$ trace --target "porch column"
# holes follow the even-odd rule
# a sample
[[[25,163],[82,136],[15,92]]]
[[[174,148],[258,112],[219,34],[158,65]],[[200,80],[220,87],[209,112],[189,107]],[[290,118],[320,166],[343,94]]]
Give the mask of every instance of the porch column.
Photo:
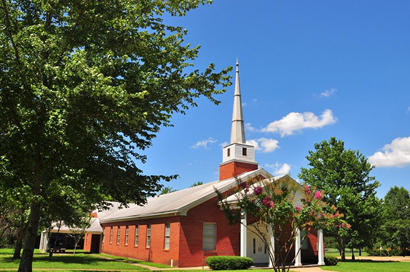
[[[242,257],[246,257],[247,253],[247,220],[246,213],[244,212],[242,212],[240,228],[240,256]]]
[[[324,258],[324,250],[323,231],[324,230],[320,229],[318,231],[318,265],[325,265]]]
[[[39,248],[40,252],[45,253],[43,252],[47,252],[48,248],[49,237],[48,232],[44,231],[42,231],[41,234]]]
[[[270,240],[269,250],[270,254],[273,258],[273,262],[275,258],[275,243],[274,236],[272,228],[273,228],[273,225],[272,225],[268,227],[268,231]],[[274,264],[269,256],[269,267],[273,268]]]
[[[294,266],[302,266],[301,257],[301,234],[299,228],[296,228],[296,232],[295,247],[295,262]]]

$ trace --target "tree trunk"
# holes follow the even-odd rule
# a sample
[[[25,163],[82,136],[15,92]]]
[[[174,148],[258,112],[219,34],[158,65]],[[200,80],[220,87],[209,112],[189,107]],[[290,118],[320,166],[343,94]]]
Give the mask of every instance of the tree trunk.
[[[19,230],[19,231],[15,245],[13,257],[13,259],[19,259],[21,258],[21,254],[23,235],[23,230]]]
[[[39,201],[33,200],[31,204],[29,217],[26,230],[25,231],[23,247],[23,254],[20,263],[18,271],[21,272],[32,272],[32,266],[34,250],[35,243],[37,235],[38,228],[40,217],[40,211],[41,211]]]
[[[352,246],[351,250],[352,256],[352,261],[355,261],[354,249]]]
[[[338,241],[338,245],[341,258],[341,261],[345,261],[346,260],[345,253],[345,247],[344,240],[341,238],[339,238]]]
[[[26,225],[25,227],[24,209],[20,214],[21,218],[20,221],[20,225],[17,231],[17,239],[16,241],[14,250],[13,259],[20,259],[21,257],[21,251],[23,243],[23,237]]]
[[[361,246],[360,248],[359,246],[359,256],[362,256]]]

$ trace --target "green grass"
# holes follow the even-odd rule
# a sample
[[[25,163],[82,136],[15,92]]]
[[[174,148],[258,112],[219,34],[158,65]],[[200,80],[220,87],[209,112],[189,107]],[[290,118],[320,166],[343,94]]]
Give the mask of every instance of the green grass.
[[[120,262],[115,260],[111,260],[103,259],[94,254],[88,254],[80,253],[75,255],[69,254],[55,255],[51,258],[46,254],[35,251],[34,255],[33,268],[56,269],[67,269],[68,272],[71,269],[108,269],[117,270],[121,269],[138,270],[147,270],[145,269],[128,263]],[[18,268],[20,260],[12,260],[12,249],[0,249],[0,268]]]
[[[337,248],[325,248],[325,256],[334,257],[340,257],[339,252]],[[350,258],[351,254],[351,251],[347,249],[346,250],[346,254],[345,254],[347,258]],[[359,252],[358,249],[354,249],[354,252],[355,256],[359,256]],[[362,256],[369,256],[368,253],[362,250]]]
[[[399,272],[410,272],[410,262],[396,262],[374,261],[356,261],[354,262],[340,262],[335,266],[330,266],[320,267],[324,270],[336,271],[341,272],[386,272],[390,271]]]
[[[141,264],[150,266],[158,268],[170,268],[171,266],[163,264],[149,262],[135,259],[126,258],[112,255],[106,254],[98,254],[98,255],[109,258],[126,262]]]

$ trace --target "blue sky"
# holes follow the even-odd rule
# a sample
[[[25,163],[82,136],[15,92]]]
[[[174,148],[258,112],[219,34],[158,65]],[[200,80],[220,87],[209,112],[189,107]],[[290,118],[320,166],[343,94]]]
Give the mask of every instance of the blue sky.
[[[377,196],[382,197],[394,185],[410,188],[410,1],[288,1],[270,1],[217,0],[211,5],[204,6],[190,12],[185,17],[167,18],[167,22],[174,25],[182,25],[188,29],[186,41],[194,45],[201,45],[200,55],[195,62],[196,67],[203,68],[213,61],[218,69],[235,64],[235,58],[239,59],[244,120],[248,125],[245,138],[258,143],[260,150],[256,150],[256,159],[260,165],[272,173],[290,172],[291,177],[297,178],[300,168],[308,166],[305,157],[314,144],[334,136],[344,141],[346,148],[358,150],[370,158],[377,168],[372,172],[381,183]],[[147,152],[148,160],[142,169],[151,174],[179,174],[179,178],[165,185],[178,189],[185,188],[198,181],[209,182],[217,179],[219,163],[222,159],[221,144],[229,141],[232,111],[234,84],[226,93],[217,97],[222,102],[217,106],[204,99],[198,100],[198,107],[190,109],[186,115],[175,115],[172,120],[174,127],[162,129]]]

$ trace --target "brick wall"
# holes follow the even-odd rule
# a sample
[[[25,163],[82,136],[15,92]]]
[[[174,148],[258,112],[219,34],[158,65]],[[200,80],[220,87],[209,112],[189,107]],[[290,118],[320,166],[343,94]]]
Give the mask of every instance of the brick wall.
[[[258,165],[256,164],[247,163],[239,162],[234,161],[234,162],[227,163],[222,165],[220,165],[219,172],[219,180],[222,180],[236,176],[242,173],[252,171],[258,169]]]
[[[167,218],[162,218],[124,222],[104,224],[102,225],[104,230],[104,239],[101,252],[114,255],[138,259],[153,262],[166,264],[170,265],[172,258],[174,266],[178,266],[180,225],[179,217],[165,217]],[[164,249],[165,235],[165,224],[170,223],[170,245],[169,249]],[[147,247],[147,225],[151,223],[151,243],[150,247]],[[137,247],[135,244],[135,228],[138,223],[139,229],[139,237]],[[126,226],[129,226],[129,230],[128,245],[125,244],[125,238]],[[112,243],[110,243],[110,231],[112,225],[113,229]],[[120,228],[120,239],[117,243],[117,229]]]
[[[239,224],[234,225],[230,225],[224,214],[217,205],[217,199],[216,197],[200,205],[189,210],[187,216],[181,217],[181,225],[179,266],[181,267],[202,266],[204,263],[206,256],[219,255],[240,255],[239,230]],[[202,241],[202,231],[204,222],[217,224],[217,236],[216,251],[204,251]]]
[[[84,241],[84,245],[83,249],[86,251],[90,252],[91,250],[91,244],[92,234],[90,233],[85,233]]]

